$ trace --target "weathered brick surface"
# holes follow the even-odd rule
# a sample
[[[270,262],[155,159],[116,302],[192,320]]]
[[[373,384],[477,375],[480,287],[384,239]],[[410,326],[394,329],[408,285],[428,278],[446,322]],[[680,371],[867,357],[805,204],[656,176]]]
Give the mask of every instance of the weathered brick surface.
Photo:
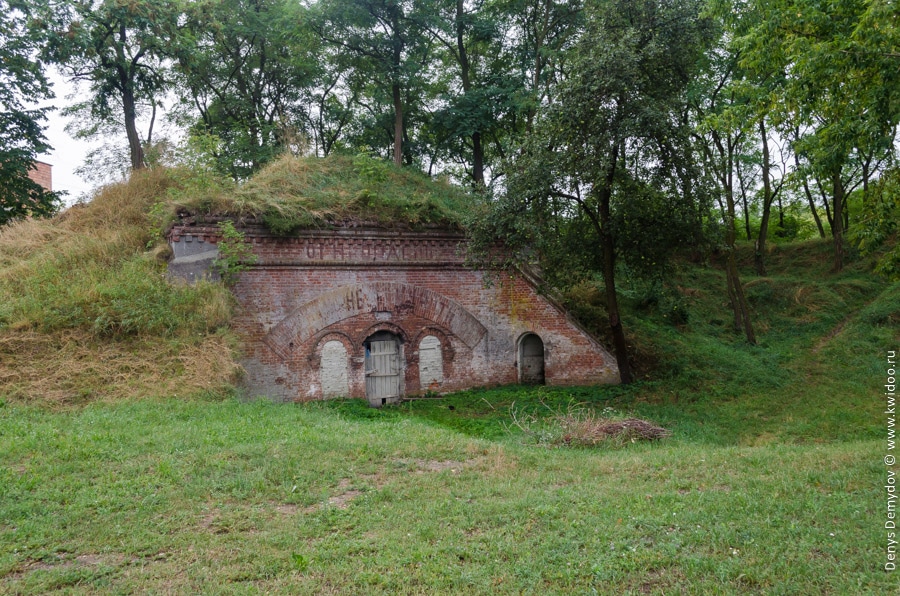
[[[303,232],[299,237],[277,238],[260,228],[249,227],[244,230],[259,261],[242,274],[234,289],[241,308],[234,325],[244,339],[244,362],[248,394],[280,400],[307,400],[323,398],[323,384],[334,388],[335,355],[342,353],[332,341],[342,343],[348,356],[347,385],[351,397],[366,397],[364,341],[378,331],[390,331],[401,339],[401,393],[411,396],[428,390],[446,392],[478,386],[514,383],[519,380],[518,347],[523,336],[532,332],[543,340],[546,384],[556,385],[619,382],[615,361],[605,349],[573,323],[556,304],[540,295],[528,278],[518,274],[495,274],[487,281],[483,272],[464,267],[464,237],[443,231],[416,232],[361,228]],[[439,338],[443,381],[420,383],[419,345],[426,336]],[[185,238],[217,242],[216,227],[174,227],[169,237],[177,255]]]
[[[48,191],[52,191],[52,165],[43,162],[36,161],[34,167],[29,172],[29,178],[41,186]]]

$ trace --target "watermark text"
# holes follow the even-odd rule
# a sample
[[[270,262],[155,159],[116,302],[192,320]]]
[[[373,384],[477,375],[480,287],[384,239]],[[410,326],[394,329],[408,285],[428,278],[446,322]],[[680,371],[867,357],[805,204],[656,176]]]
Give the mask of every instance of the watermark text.
[[[886,556],[884,570],[890,572],[895,571],[898,561],[898,539],[897,526],[898,518],[897,504],[898,498],[897,477],[894,467],[896,460],[894,452],[895,448],[896,388],[896,350],[887,350],[887,358],[885,392],[886,404],[884,413],[886,417],[886,454],[883,459],[886,469],[886,478],[884,488],[887,492],[884,528],[886,532]]]

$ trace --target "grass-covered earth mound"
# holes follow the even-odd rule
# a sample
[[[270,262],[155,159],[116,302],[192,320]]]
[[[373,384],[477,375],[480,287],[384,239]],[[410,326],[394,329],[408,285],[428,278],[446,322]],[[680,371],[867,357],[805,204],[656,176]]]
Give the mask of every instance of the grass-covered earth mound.
[[[0,229],[0,399],[17,402],[62,405],[106,399],[229,391],[238,370],[232,356],[233,337],[228,329],[233,299],[223,286],[204,282],[193,286],[169,283],[165,276],[165,260],[159,258],[164,242],[150,215],[155,204],[180,188],[176,173],[158,169],[133,176],[131,182],[112,185],[102,190],[89,204],[76,206],[52,219],[20,221]]]
[[[227,287],[208,283],[190,287],[165,280],[162,229],[178,211],[260,218],[288,213],[287,221],[315,225],[386,217],[390,209],[371,206],[394,200],[388,176],[365,207],[356,180],[332,199],[283,207],[296,192],[276,184],[234,186],[195,171],[154,170],[103,190],[93,201],[50,220],[25,221],[0,229],[0,594],[152,593],[467,594],[884,594],[898,591],[897,572],[888,573],[887,492],[886,440],[890,416],[885,394],[889,352],[900,347],[900,287],[872,275],[873,262],[854,256],[843,273],[832,273],[829,241],[772,245],[766,278],[752,274],[752,247],[740,248],[740,266],[760,344],[749,345],[731,328],[723,270],[714,255],[704,262],[680,261],[662,285],[623,279],[621,310],[641,380],[631,386],[478,388],[437,399],[414,400],[375,411],[359,399],[288,405],[235,399],[237,339],[227,325],[233,305]],[[566,303],[585,325],[601,335],[606,324],[599,283],[584,282],[566,292]],[[621,426],[635,419],[651,421],[658,440],[574,440],[604,435],[608,421]],[[403,225],[443,222],[433,185],[425,184],[419,208]],[[314,180],[328,164],[286,160],[269,170]],[[454,218],[465,209],[444,205]]]
[[[477,199],[474,195],[445,181],[437,181],[413,169],[397,167],[390,163],[363,155],[351,156],[333,154],[325,158],[283,156],[240,185],[221,180],[196,185],[189,191],[173,196],[169,206],[177,212],[198,215],[228,216],[240,219],[252,219],[260,221],[278,234],[289,234],[299,229],[318,228],[335,224],[362,222],[381,225],[418,227],[430,225],[460,227]]]

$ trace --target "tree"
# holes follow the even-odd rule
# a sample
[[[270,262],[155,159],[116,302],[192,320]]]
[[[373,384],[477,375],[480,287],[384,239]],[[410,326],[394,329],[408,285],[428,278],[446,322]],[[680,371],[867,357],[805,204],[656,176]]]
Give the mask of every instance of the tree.
[[[236,179],[246,178],[283,150],[301,143],[299,137],[309,119],[307,105],[310,101],[309,92],[319,68],[313,57],[317,49],[316,40],[307,27],[305,9],[296,3],[279,0],[208,0],[189,4],[185,24],[169,50],[177,60],[179,89],[183,95],[183,106],[194,133],[215,136],[220,142],[215,157],[221,170]]]
[[[491,220],[500,224],[500,237],[522,246],[532,244],[540,251],[553,250],[552,244],[542,240],[543,233],[578,224],[583,248],[593,255],[603,276],[610,327],[622,383],[633,380],[616,291],[616,271],[620,256],[635,267],[655,268],[677,241],[684,238],[685,226],[697,222],[690,186],[689,137],[680,116],[684,110],[686,86],[710,37],[709,21],[700,17],[700,4],[693,0],[598,0],[585,5],[586,29],[574,48],[568,77],[556,90],[554,102],[536,114],[533,132],[509,169],[508,188]],[[636,218],[643,225],[632,225]]]
[[[446,105],[435,114],[432,127],[438,130],[439,144],[452,147],[448,154],[470,164],[469,177],[476,186],[485,186],[485,134],[496,125],[496,113],[503,100],[489,81],[479,79],[484,73],[487,56],[500,34],[496,24],[487,16],[483,0],[468,4],[463,0],[444,0],[434,4],[434,12],[422,14],[415,25],[428,32],[441,47],[440,56],[448,74],[442,76]],[[455,147],[455,142],[464,138],[468,140],[467,155]]]
[[[736,202],[735,175],[738,174],[738,183],[743,196],[744,190],[739,167],[752,131],[746,121],[753,108],[746,94],[746,85],[735,56],[721,44],[712,48],[708,54],[706,68],[691,82],[690,107],[695,119],[695,135],[699,140],[698,146],[702,149],[701,161],[714,181],[723,224],[726,280],[727,292],[733,313],[735,330],[742,330],[749,343],[755,343],[755,335],[750,315],[749,305],[744,294],[735,258],[736,224]],[[727,40],[724,31],[720,41]],[[744,200],[744,210],[748,208]]]
[[[60,196],[56,193],[48,192],[29,178],[29,172],[34,166],[37,155],[50,149],[40,124],[45,118],[45,109],[29,109],[25,103],[53,97],[41,64],[36,58],[42,43],[39,30],[28,26],[32,16],[30,8],[26,3],[10,0],[0,0],[0,226],[20,217],[50,215],[59,208]]]
[[[435,112],[432,125],[438,139],[440,154],[447,160],[458,164],[475,186],[488,186],[503,173],[495,168],[521,135],[530,130],[537,108],[546,98],[558,79],[558,67],[564,53],[581,28],[581,1],[576,0],[443,0],[435,3],[431,21],[422,23],[437,42],[445,73],[440,79],[439,109]]]
[[[152,142],[152,130],[159,99],[168,88],[165,70],[169,35],[177,29],[180,11],[173,0],[67,0],[49,2],[45,5],[42,20],[45,26],[52,29],[44,54],[72,79],[89,85],[89,98],[75,105],[73,110],[87,113],[95,128],[90,126],[80,133],[88,137],[103,124],[113,123],[125,129],[132,169],[145,168],[144,145]],[[143,138],[138,130],[138,118],[143,111],[151,112],[151,123]]]
[[[414,91],[421,83],[421,72],[430,61],[431,45],[424,29],[413,24],[427,20],[427,16],[417,14],[424,8],[410,0],[321,0],[315,7],[314,28],[321,39],[337,48],[337,56],[354,70],[353,82],[364,91],[357,94],[357,100],[376,122],[381,120],[385,107],[389,106],[392,113],[389,127],[394,164],[412,163],[412,155],[409,149],[409,110],[421,94]]]
[[[808,160],[808,172],[817,182],[830,206],[826,203],[834,244],[834,269],[839,272],[844,262],[844,232],[849,219],[845,212],[847,195],[858,185],[865,186],[893,151],[893,140],[900,112],[896,98],[900,88],[900,71],[897,67],[895,12],[882,0],[846,0],[836,3],[824,0],[755,0],[748,8],[761,16],[737,41],[742,53],[742,66],[762,76],[775,75],[780,78],[769,99],[774,110],[787,125],[798,132],[794,150]]]
[[[497,0],[496,10],[504,28],[510,32],[505,50],[507,58],[519,79],[523,94],[525,130],[530,132],[540,106],[550,101],[557,84],[564,78],[562,66],[571,52],[572,44],[584,32],[583,0]]]

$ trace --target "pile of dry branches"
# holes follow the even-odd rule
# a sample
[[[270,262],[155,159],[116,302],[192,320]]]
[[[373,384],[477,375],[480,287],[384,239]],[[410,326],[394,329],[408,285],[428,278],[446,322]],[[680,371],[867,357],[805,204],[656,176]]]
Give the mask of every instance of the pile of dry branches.
[[[554,409],[544,404],[550,415],[540,416],[517,409],[514,403],[510,408],[511,424],[533,440],[541,444],[591,447],[604,445],[619,446],[640,441],[655,441],[671,436],[671,431],[647,421],[632,417],[624,418],[609,407],[600,412],[585,404],[570,403],[564,411]]]
[[[660,440],[671,435],[671,431],[641,419],[629,418],[622,420],[611,420],[588,415],[582,417],[567,415],[558,420],[564,432],[560,441],[566,444],[592,446],[607,442],[623,443],[628,442]]]

